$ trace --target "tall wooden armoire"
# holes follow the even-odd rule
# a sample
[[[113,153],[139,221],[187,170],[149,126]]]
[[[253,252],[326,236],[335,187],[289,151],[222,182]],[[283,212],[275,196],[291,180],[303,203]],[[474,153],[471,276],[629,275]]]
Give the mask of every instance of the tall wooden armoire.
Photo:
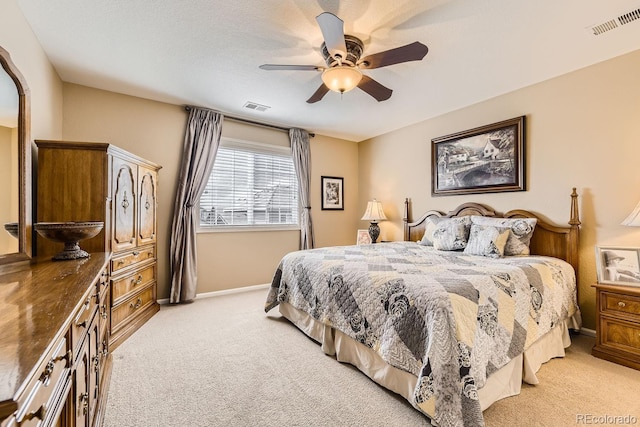
[[[157,300],[157,197],[158,173],[160,166],[110,144],[102,143],[51,141],[40,141],[35,142],[38,148],[36,222],[97,221],[104,221],[104,228],[97,236],[80,242],[81,248],[88,252],[111,252],[109,287],[109,295],[103,309],[109,317],[109,351],[113,349],[134,332],[160,309]],[[63,245],[37,236],[36,256],[52,255],[62,250]]]

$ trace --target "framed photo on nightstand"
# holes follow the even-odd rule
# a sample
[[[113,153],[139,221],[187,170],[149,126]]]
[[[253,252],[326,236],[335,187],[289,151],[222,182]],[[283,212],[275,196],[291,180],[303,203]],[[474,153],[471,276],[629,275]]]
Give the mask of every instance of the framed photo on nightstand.
[[[364,245],[371,244],[372,242],[369,232],[367,229],[359,229],[357,232],[357,245]]]
[[[614,284],[640,287],[640,248],[600,246],[596,248],[596,262],[598,283],[607,284]]]

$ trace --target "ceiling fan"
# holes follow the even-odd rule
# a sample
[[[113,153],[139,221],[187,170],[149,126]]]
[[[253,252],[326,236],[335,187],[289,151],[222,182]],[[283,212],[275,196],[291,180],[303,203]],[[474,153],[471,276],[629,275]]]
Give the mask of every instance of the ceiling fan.
[[[361,89],[379,102],[389,99],[393,91],[369,77],[363,74],[361,70],[378,68],[405,62],[422,60],[428,51],[428,47],[417,41],[407,45],[362,57],[364,45],[360,39],[354,36],[344,34],[344,22],[333,13],[325,12],[316,17],[324,38],[321,51],[327,66],[265,64],[258,67],[264,70],[288,70],[321,71],[323,83],[306,102],[313,103],[320,101],[330,89],[341,94],[357,87]]]

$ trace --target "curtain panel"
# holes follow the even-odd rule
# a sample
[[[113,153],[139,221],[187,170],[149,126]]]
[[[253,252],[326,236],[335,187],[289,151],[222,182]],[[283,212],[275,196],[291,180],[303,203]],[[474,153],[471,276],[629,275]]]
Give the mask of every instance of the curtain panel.
[[[295,128],[289,130],[293,161],[296,172],[299,190],[299,199],[301,207],[300,220],[301,233],[299,249],[310,249],[314,248],[314,236],[311,216],[310,193],[311,167],[311,161],[309,135],[306,130]]]
[[[198,200],[205,187],[212,170],[220,141],[223,119],[223,115],[211,110],[191,107],[185,134],[181,168],[173,216],[170,247],[171,265],[171,280],[170,303],[190,302],[195,298],[197,286],[197,269],[196,232],[199,219]]]

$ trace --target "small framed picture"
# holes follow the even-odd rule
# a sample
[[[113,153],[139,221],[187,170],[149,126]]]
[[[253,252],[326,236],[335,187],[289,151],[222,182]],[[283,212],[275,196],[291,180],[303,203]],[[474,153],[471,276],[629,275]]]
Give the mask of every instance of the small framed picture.
[[[364,245],[371,244],[372,242],[369,232],[367,229],[361,229],[357,230],[357,245]]]
[[[343,178],[337,177],[321,176],[321,210],[344,210],[344,199]]]
[[[615,284],[633,286],[640,286],[640,248],[600,246],[596,248],[596,262],[598,282],[608,284]]]

